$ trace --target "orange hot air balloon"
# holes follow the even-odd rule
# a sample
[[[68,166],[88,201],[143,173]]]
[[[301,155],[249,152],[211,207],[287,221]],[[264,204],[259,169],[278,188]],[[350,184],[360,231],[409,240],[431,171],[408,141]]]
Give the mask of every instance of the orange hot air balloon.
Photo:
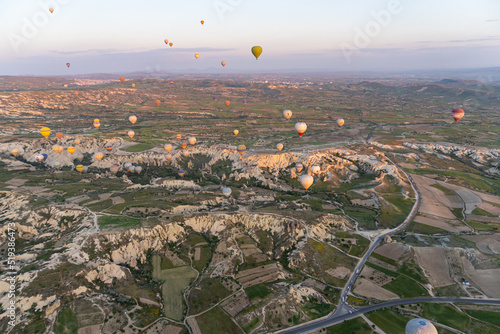
[[[195,58],[198,59],[199,58],[199,54],[195,54]]]
[[[53,8],[49,8],[50,13],[53,13],[54,11],[54,9]]]
[[[131,130],[132,131],[128,131],[128,135],[133,141],[133,138],[135,134],[135,132]]]
[[[129,116],[129,121],[133,124],[135,124],[137,120],[137,117],[133,115],[131,116]]]
[[[224,61],[222,61],[221,64],[224,68],[226,64],[226,62]]]
[[[74,92],[75,96],[77,96],[78,98],[79,92],[75,92],[75,94]]]
[[[463,118],[465,113],[463,109],[456,109],[452,110],[452,116],[455,121],[456,122],[457,122],[462,118]]]
[[[173,104],[176,105],[176,101],[173,101]]]
[[[157,100],[156,103],[156,104],[159,108],[161,101],[159,100]]]
[[[99,129],[100,125],[100,123],[99,119],[94,119],[94,120],[93,124],[96,129]]]
[[[181,134],[177,134],[179,135],[176,135],[176,137],[179,141],[182,137]]]
[[[125,78],[124,77],[120,77],[120,81],[123,83],[125,80]]]
[[[44,138],[45,136],[46,140],[49,136],[51,132],[50,128],[46,127],[44,127],[40,129],[40,132]]]
[[[98,153],[95,153],[94,157],[99,161],[101,161],[101,160],[104,156],[105,155],[101,152],[96,152]]]
[[[235,136],[239,134],[239,130],[235,129],[233,132]]]
[[[61,132],[57,132],[59,133],[56,133],[56,137],[60,140],[62,139],[63,135]]]
[[[169,43],[168,39],[166,39],[164,40],[165,44],[169,45],[167,44]]]
[[[171,43],[170,41],[169,46],[172,47],[173,45],[172,41]]]
[[[181,146],[184,150],[187,146],[187,143],[183,142],[181,145]]]
[[[13,155],[14,157],[18,157],[17,156],[19,152],[19,150],[15,148],[10,151],[11,155]]]
[[[345,122],[343,118],[340,118],[336,120],[336,122],[340,129],[344,124]]]
[[[199,22],[203,25],[205,21],[203,20],[202,20]]]
[[[228,101],[225,101],[226,108],[227,107],[229,107],[230,103],[231,102],[227,100]]]
[[[132,88],[135,88],[135,84],[132,84]]]
[[[168,82],[171,84],[169,85],[173,85],[173,81]]]
[[[81,140],[79,139],[75,139],[74,143],[76,144],[80,144],[81,142]]]
[[[71,154],[73,154],[75,151],[75,147],[70,146],[70,147],[67,148],[67,151]]]

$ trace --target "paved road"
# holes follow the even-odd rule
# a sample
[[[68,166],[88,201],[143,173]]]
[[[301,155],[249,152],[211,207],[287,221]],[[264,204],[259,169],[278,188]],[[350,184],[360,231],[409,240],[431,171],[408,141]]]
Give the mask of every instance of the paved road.
[[[473,304],[496,305],[500,305],[500,299],[482,299],[460,298],[440,298],[427,297],[423,298],[404,299],[391,301],[360,308],[352,309],[352,313],[349,313],[341,315],[331,314],[326,317],[312,321],[302,325],[276,332],[280,334],[301,334],[308,333],[340,323],[346,320],[349,320],[358,317],[362,314],[384,308],[407,304],[422,303],[466,303]]]

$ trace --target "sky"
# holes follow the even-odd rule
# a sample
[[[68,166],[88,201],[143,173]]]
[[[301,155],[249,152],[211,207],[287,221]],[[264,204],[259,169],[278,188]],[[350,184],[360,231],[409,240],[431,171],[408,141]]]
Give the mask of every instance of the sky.
[[[494,67],[500,66],[500,1],[492,0],[235,0],[0,0],[0,75],[62,75],[67,74],[151,72],[206,73],[251,73],[315,71],[319,72],[358,71],[391,72],[425,69],[448,69]],[[263,46],[263,53],[257,62],[249,50],[255,45]],[[164,39],[174,43],[172,48],[164,44]],[[223,68],[219,63],[224,60],[227,65]]]

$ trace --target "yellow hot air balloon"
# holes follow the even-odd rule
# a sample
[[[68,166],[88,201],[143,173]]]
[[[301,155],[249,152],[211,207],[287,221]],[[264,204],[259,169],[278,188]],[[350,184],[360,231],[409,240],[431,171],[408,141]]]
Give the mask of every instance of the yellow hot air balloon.
[[[239,134],[239,130],[235,129],[237,130],[234,130],[233,132],[235,136]]]
[[[169,43],[168,39],[166,39],[164,40],[165,44],[169,45],[167,44]]]
[[[50,13],[53,13],[54,11],[54,9],[53,8],[49,8]]]
[[[344,124],[344,119],[342,118],[340,118],[336,120],[337,125],[341,128]]]
[[[101,160],[104,156],[105,155],[101,152],[96,152],[98,153],[95,153],[94,157],[99,161],[101,161]]]
[[[10,151],[11,155],[13,155],[15,157],[18,155],[19,151],[17,148],[15,148]]]
[[[199,54],[195,54],[195,58],[198,59],[199,58]]]
[[[132,131],[128,131],[128,136],[131,137],[129,138],[133,140],[134,134],[135,136],[135,132],[131,130]]]
[[[263,50],[261,46],[253,46],[251,50],[252,53],[256,58],[257,61],[260,55],[261,55]]]
[[[135,124],[137,120],[137,117],[133,115],[131,116],[129,116],[129,121],[133,124]]]
[[[221,64],[224,68],[226,64],[226,62],[224,61],[222,61]]]
[[[181,170],[178,171],[178,175],[182,178],[185,174],[185,171],[181,169]]]
[[[135,84],[132,84],[132,88],[135,88]]]
[[[168,152],[170,152],[172,149],[172,145],[170,144],[166,144],[164,147],[164,149]]]
[[[74,92],[75,96],[77,96],[78,98],[79,92],[75,92],[75,94]]]
[[[240,154],[242,157],[243,155],[246,150],[246,146],[244,145],[239,145],[237,148],[237,150]]]
[[[179,141],[182,137],[181,134],[177,134],[179,135],[176,135],[176,137]]]
[[[284,145],[282,143],[278,143],[280,144],[277,144],[277,148],[279,152],[280,151],[283,149]]]
[[[81,143],[80,139],[76,138],[78,139],[75,139],[74,143],[78,145],[79,144]]]
[[[94,120],[93,124],[96,129],[99,129],[100,125],[100,120],[98,119],[94,119]]]
[[[40,129],[40,131],[41,135],[47,139],[48,139],[49,136],[51,132],[50,128],[46,127],[44,127]]]
[[[184,150],[187,146],[187,143],[183,142],[181,145],[181,146]]]
[[[70,146],[70,147],[67,148],[67,151],[71,154],[73,154],[75,151],[75,147]]]
[[[80,164],[81,165],[77,165],[75,169],[79,172],[82,173],[84,170],[84,166]]]

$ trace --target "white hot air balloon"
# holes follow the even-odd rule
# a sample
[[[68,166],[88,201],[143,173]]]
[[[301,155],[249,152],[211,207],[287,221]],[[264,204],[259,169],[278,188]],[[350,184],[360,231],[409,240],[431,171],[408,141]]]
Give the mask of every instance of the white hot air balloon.
[[[60,169],[61,165],[62,164],[58,161],[55,161],[53,165],[54,165],[54,169],[55,167],[58,171]]]
[[[438,333],[434,325],[429,321],[425,319],[420,318],[417,318],[410,320],[407,324],[405,328],[405,333],[408,334],[438,334]]]
[[[299,181],[306,191],[313,183],[314,181],[314,179],[311,175],[305,174],[299,178]]]
[[[317,165],[313,165],[311,168],[311,171],[313,175],[317,175],[319,172],[321,168],[319,168],[321,167]]]
[[[133,140],[133,136],[134,138],[135,132],[131,130],[129,132],[128,130],[128,135],[131,139],[132,140]]]
[[[194,146],[196,142],[196,138],[194,137],[190,137],[188,140],[189,144],[193,146]]]
[[[170,161],[172,158],[173,157],[172,154],[167,154],[166,157],[167,161]]]
[[[83,170],[83,174],[84,172],[85,174],[88,173],[88,166],[84,166]]]
[[[136,166],[135,168],[135,172],[138,174],[140,174],[142,170],[142,167],[140,166]]]
[[[136,167],[132,165],[132,166],[129,167],[128,170],[130,173],[134,173],[135,171],[135,169]]]
[[[304,134],[307,129],[307,127],[306,123],[302,122],[299,122],[295,124],[295,128],[300,137]]]
[[[230,196],[232,192],[231,188],[227,187],[224,187],[222,190],[223,195],[227,197],[229,197]]]
[[[278,143],[280,144],[277,144],[277,148],[279,152],[280,151],[283,149],[284,145],[282,143]]]
[[[284,110],[283,113],[283,117],[288,121],[292,116],[292,111],[290,110]]]
[[[130,116],[129,117],[129,121],[133,124],[135,124],[137,120],[137,117],[134,115]]]
[[[295,166],[297,172],[300,173],[303,169],[304,168],[303,164],[299,163]]]
[[[133,165],[129,162],[128,162],[124,164],[124,168],[125,170],[129,170],[129,168]]]

